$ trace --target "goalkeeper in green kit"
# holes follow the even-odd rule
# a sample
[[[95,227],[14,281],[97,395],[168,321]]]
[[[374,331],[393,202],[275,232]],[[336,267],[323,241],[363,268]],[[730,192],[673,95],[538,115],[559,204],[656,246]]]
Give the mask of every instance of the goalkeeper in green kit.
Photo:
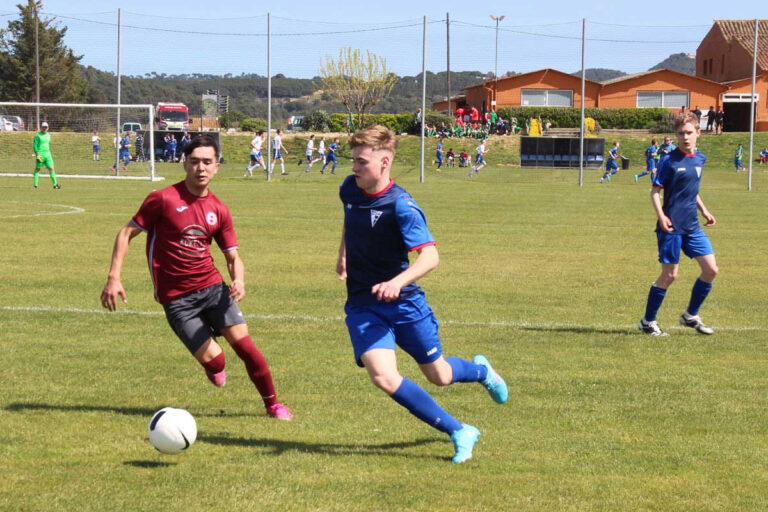
[[[51,135],[48,133],[49,127],[47,122],[42,122],[40,131],[36,133],[34,140],[33,147],[36,159],[36,166],[34,172],[34,189],[38,188],[40,169],[45,165],[48,169],[55,190],[61,188],[57,181],[56,175],[54,169],[54,164],[50,148],[50,143]]]

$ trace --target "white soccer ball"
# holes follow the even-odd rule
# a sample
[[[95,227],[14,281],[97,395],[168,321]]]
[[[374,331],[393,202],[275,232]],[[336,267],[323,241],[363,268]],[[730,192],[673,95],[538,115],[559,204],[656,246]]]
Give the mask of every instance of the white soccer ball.
[[[188,448],[195,442],[197,434],[197,426],[194,418],[187,410],[169,407],[165,407],[154,413],[149,423],[148,432],[150,442],[160,452],[170,454],[180,453]]]

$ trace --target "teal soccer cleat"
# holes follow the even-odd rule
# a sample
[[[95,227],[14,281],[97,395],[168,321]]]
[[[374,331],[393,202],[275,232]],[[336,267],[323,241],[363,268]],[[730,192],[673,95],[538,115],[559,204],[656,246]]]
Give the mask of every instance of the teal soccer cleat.
[[[504,380],[494,371],[486,357],[482,355],[476,355],[473,359],[473,363],[487,367],[487,376],[485,380],[481,382],[488,391],[493,400],[497,403],[502,404],[506,402],[508,398],[508,389]]]
[[[453,463],[458,464],[470,459],[472,457],[472,453],[474,446],[477,442],[481,434],[479,430],[475,427],[470,425],[464,425],[461,429],[456,431],[451,434],[451,439],[454,444],[455,450],[455,454],[452,460]]]

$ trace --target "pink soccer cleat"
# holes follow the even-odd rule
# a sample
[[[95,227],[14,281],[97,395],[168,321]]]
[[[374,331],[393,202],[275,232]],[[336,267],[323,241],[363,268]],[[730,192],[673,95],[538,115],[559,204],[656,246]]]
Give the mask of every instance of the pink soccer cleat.
[[[284,405],[278,402],[266,408],[267,415],[273,418],[286,421],[289,421],[293,419],[293,416],[289,409]]]
[[[225,386],[226,382],[226,374],[225,369],[217,373],[211,373],[206,370],[206,374],[209,380],[217,387],[221,387]]]

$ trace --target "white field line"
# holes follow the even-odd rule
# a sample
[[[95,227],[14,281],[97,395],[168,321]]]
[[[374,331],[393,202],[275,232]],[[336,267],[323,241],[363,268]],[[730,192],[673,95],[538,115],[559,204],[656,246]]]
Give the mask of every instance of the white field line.
[[[159,176],[155,176],[154,180],[149,176],[125,176],[103,175],[89,175],[67,174],[57,174],[57,179],[65,178],[86,179],[126,180],[161,181],[166,178]],[[33,177],[33,173],[0,173],[0,177]],[[45,177],[48,175],[41,172],[41,177]]]
[[[58,215],[77,214],[84,213],[85,209],[79,207],[67,205],[44,203],[13,201],[5,201],[6,204],[27,205],[31,205],[47,207],[56,207],[66,209],[62,211],[45,211],[34,213],[27,213],[15,215],[3,215],[7,219],[11,218],[30,217],[53,215]]]
[[[445,325],[488,327],[506,327],[524,329],[537,329],[546,330],[569,329],[636,330],[636,324],[626,325],[601,323],[597,324],[588,324],[551,322],[501,321],[480,321],[440,320],[440,324]],[[0,310],[30,313],[60,313],[98,315],[108,314],[109,312],[103,309],[73,308],[64,308],[49,306],[22,306],[2,305]],[[277,320],[300,321],[324,323],[331,322],[341,322],[345,319],[340,316],[324,317],[305,315],[278,314],[270,315],[246,314],[244,317],[259,320]],[[144,311],[121,309],[115,314],[147,316],[164,316],[163,311]],[[765,331],[765,328],[753,326],[717,326],[716,329],[722,331]],[[666,328],[674,330],[686,328],[674,325]]]

